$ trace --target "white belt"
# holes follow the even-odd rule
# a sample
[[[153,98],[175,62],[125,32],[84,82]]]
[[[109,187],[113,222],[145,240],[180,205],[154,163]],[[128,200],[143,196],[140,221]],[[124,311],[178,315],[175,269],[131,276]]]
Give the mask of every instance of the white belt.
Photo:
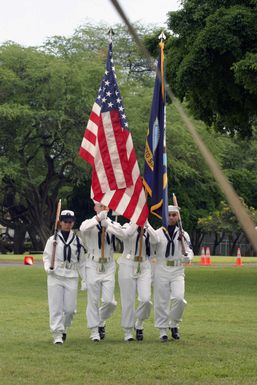
[[[174,267],[183,266],[183,263],[182,259],[175,259],[171,260],[167,259],[157,259],[157,263],[170,267]]]
[[[97,263],[108,263],[114,260],[113,259],[112,257],[100,257],[89,254],[88,255],[88,259],[93,261]]]
[[[141,256],[141,257],[129,254],[123,254],[122,257],[126,260],[128,260],[134,262],[144,262],[148,260],[145,257]]]
[[[61,268],[65,268],[69,270],[78,270],[78,263],[76,262],[71,262],[65,261],[63,262],[58,262],[57,261],[56,266]]]

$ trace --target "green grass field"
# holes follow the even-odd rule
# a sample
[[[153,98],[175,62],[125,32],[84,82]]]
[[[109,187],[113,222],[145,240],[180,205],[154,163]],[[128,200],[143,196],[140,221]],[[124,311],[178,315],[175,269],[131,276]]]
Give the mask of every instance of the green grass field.
[[[123,335],[120,325],[120,302],[114,315],[107,323],[107,339],[97,345],[89,340],[89,333],[86,327],[85,312],[86,301],[84,292],[79,292],[77,313],[65,344],[61,346],[53,345],[48,326],[48,313],[46,283],[46,277],[42,267],[37,263],[32,266],[0,266],[0,382],[4,385],[148,385],[235,385],[250,385],[257,384],[257,267],[251,267],[246,264],[241,268],[231,266],[203,267],[195,265],[186,269],[186,298],[188,303],[181,328],[182,337],[180,341],[171,341],[166,344],[159,343],[159,333],[153,326],[153,313],[145,325],[145,340],[141,342],[123,343]],[[119,302],[119,291],[116,289],[116,297]]]

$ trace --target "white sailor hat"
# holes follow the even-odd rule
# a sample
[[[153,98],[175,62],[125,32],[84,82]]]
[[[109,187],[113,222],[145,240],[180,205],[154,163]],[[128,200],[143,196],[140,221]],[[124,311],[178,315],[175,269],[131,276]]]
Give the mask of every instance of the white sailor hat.
[[[75,222],[75,215],[73,211],[71,210],[62,210],[60,215],[60,219],[61,221],[64,220],[70,220],[71,222]]]
[[[168,207],[168,212],[179,212],[180,208],[178,206],[170,205]]]

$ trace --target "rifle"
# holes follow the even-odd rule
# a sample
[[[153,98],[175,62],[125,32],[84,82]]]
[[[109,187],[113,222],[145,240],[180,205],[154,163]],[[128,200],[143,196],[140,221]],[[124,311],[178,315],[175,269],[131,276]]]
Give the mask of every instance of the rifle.
[[[61,209],[61,199],[59,199],[57,206],[56,215],[54,231],[53,248],[52,252],[51,261],[50,269],[52,270],[54,269],[55,259],[56,250],[57,242],[57,238],[58,228],[59,220]]]
[[[181,243],[182,253],[185,256],[189,255],[188,254],[186,251],[185,242],[184,233],[182,223],[180,212],[178,209],[178,222],[177,222],[179,230],[179,239]],[[173,205],[177,207],[178,207],[177,199],[175,194],[173,192]]]

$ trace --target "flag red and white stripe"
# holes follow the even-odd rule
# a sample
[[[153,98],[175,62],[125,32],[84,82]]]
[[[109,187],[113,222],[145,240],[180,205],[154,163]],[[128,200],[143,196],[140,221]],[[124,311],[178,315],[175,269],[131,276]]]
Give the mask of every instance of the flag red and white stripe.
[[[128,126],[121,99],[120,92],[117,85],[115,72],[112,63],[112,47],[110,43],[105,74],[103,78],[97,99],[93,106],[81,145],[80,154],[92,167],[92,177],[91,198],[99,202],[141,226],[144,224],[148,216],[148,211],[145,194],[133,144],[131,133],[127,128]]]

